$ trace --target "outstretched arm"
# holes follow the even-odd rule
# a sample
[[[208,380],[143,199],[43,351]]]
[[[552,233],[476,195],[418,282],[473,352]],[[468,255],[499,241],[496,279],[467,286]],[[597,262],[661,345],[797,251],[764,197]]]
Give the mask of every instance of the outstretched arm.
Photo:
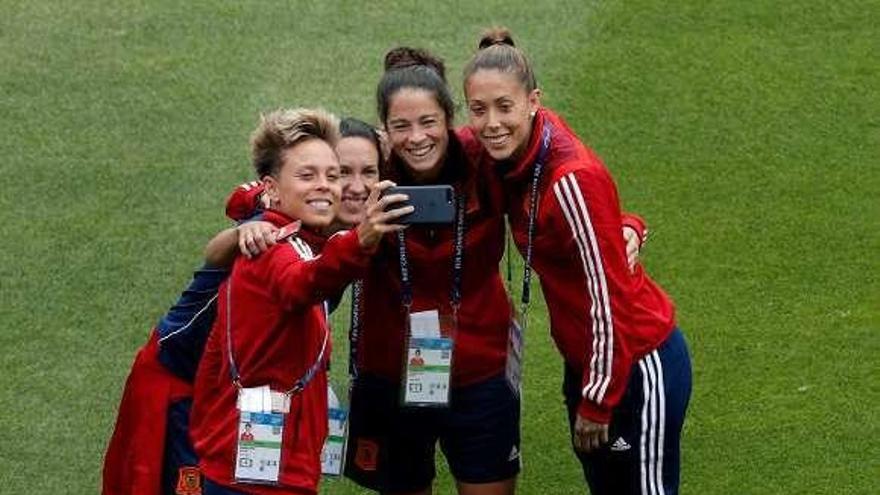
[[[370,256],[375,253],[384,234],[402,230],[406,226],[393,223],[397,218],[413,212],[413,206],[390,207],[409,198],[403,194],[379,195],[395,184],[386,180],[374,186],[367,200],[367,216],[356,229],[336,233],[329,238],[318,256],[312,256],[310,251],[300,239],[290,238],[282,240],[294,248],[280,251],[268,260],[266,270],[269,291],[289,308],[312,304],[332,297],[366,269]]]

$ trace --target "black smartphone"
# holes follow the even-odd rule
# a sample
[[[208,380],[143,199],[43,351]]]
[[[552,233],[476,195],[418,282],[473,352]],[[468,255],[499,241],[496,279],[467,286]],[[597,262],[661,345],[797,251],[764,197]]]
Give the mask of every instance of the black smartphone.
[[[409,197],[409,201],[389,205],[388,209],[395,209],[407,205],[411,205],[415,208],[413,212],[394,221],[394,223],[407,224],[444,224],[453,223],[455,216],[455,195],[453,187],[449,185],[431,185],[427,186],[401,186],[390,188],[384,194],[405,194]]]

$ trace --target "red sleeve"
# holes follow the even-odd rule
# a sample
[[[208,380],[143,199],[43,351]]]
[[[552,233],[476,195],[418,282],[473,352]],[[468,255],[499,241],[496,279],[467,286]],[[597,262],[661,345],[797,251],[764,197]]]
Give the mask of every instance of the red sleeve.
[[[226,214],[229,219],[236,221],[242,221],[252,217],[263,209],[261,201],[261,197],[264,191],[264,187],[262,183],[257,181],[252,181],[237,186],[229,196],[226,203]]]
[[[632,228],[637,234],[640,241],[640,245],[644,244],[647,238],[648,230],[645,220],[640,216],[634,213],[626,212],[622,212],[622,226]]]
[[[313,256],[311,250],[305,242],[294,236],[285,240],[283,244],[278,245],[277,253],[266,257],[265,272],[269,293],[287,309],[315,304],[331,298],[339,294],[353,279],[362,275],[369,263],[369,253],[361,247],[356,231],[348,230],[334,235],[327,241],[319,255]]]
[[[582,417],[601,423],[609,423],[614,406],[619,402],[626,388],[632,361],[625,339],[628,333],[626,313],[627,295],[632,293],[632,281],[626,260],[625,247],[621,234],[622,222],[616,187],[602,164],[591,164],[587,167],[580,167],[561,176],[553,183],[552,192],[556,200],[553,204],[556,208],[550,213],[559,217],[553,220],[571,229],[577,247],[570,259],[577,259],[584,272],[584,278],[589,297],[583,300],[592,307],[584,309],[587,316],[586,329],[569,328],[565,331],[586,331],[587,342],[583,358],[582,401],[577,413]],[[584,285],[575,285],[576,290],[583,290]]]

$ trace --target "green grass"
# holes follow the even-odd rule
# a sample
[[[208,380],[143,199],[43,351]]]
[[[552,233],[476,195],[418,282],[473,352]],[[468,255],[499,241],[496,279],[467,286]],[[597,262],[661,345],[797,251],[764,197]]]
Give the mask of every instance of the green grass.
[[[0,364],[0,455],[2,492],[94,493],[120,392],[134,352],[184,284],[211,234],[225,225],[221,203],[232,186],[249,177],[247,139],[261,109],[314,104],[372,120],[374,90],[385,50],[401,42],[428,47],[447,58],[449,80],[459,94],[460,71],[480,27],[496,22],[508,25],[534,60],[546,98],[605,159],[615,176],[626,208],[645,215],[654,233],[643,258],[651,273],[675,297],[694,360],[695,388],[684,439],[683,493],[871,493],[880,474],[878,365],[880,320],[880,201],[880,75],[875,52],[880,43],[880,4],[876,1],[659,1],[433,3],[261,2],[0,2],[0,173],[3,234],[0,238]],[[573,494],[585,491],[567,444],[560,393],[560,360],[546,333],[546,310],[539,300],[532,309],[527,348],[522,493]],[[346,481],[325,483],[327,494],[361,493]],[[436,493],[453,490],[448,474],[441,474]]]

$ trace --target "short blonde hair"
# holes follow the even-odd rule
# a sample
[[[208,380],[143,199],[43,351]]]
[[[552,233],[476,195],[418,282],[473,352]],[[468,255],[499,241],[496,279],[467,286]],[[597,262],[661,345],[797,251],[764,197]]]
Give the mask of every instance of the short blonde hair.
[[[309,139],[319,139],[334,147],[339,139],[339,119],[333,114],[322,109],[313,109],[298,108],[294,109],[281,109],[262,115],[258,126],[251,136],[251,145],[252,163],[259,177],[276,176],[282,165],[282,154],[285,150]]]

